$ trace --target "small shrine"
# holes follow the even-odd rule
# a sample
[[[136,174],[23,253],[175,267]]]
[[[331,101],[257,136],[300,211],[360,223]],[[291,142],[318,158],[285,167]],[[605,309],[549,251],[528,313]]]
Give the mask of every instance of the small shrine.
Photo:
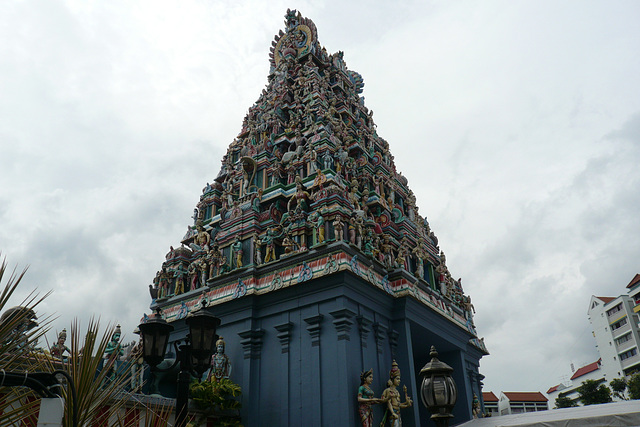
[[[406,177],[397,169],[387,141],[379,135],[372,113],[364,104],[364,77],[347,67],[344,52],[330,53],[320,45],[315,23],[294,10],[287,10],[284,29],[276,34],[269,52],[270,70],[267,84],[242,121],[241,129],[223,156],[220,169],[205,185],[181,243],[171,248],[150,286],[151,310],[160,309],[164,319],[176,326],[173,341],[187,334],[183,319],[192,311],[207,310],[223,320],[218,332],[225,337],[226,353],[234,368],[229,378],[242,386],[242,418],[245,425],[357,425],[359,375],[373,367],[374,377],[368,384],[378,397],[386,387],[385,376],[392,362],[401,370],[409,394],[419,396],[419,370],[429,359],[430,345],[437,345],[441,359],[452,365],[460,396],[454,412],[456,423],[470,419],[473,394],[481,395],[480,357],[489,354],[474,328],[472,299],[464,293],[462,283],[448,269],[445,255],[425,216],[421,215]],[[430,414],[418,403],[403,410],[403,425],[417,425]],[[384,408],[374,408],[373,420],[382,420]]]

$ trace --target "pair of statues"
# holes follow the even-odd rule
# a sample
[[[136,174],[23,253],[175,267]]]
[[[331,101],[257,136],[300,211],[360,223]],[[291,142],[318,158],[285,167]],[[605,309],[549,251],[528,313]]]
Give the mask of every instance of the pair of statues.
[[[373,370],[371,369],[362,373],[360,377],[361,381],[361,385],[358,389],[358,398],[360,422],[363,427],[373,427],[373,414],[372,405],[377,404],[386,404],[385,413],[380,426],[401,427],[402,425],[400,410],[412,406],[413,400],[408,396],[406,386],[402,387],[406,398],[404,402],[401,401],[400,393],[397,388],[400,386],[400,370],[394,359],[387,383],[387,387],[380,398],[375,398],[374,393],[370,386],[373,380]]]

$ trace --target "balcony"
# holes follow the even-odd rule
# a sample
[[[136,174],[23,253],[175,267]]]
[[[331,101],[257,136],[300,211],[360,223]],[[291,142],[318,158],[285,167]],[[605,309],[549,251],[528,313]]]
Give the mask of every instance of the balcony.
[[[640,353],[635,355],[624,360],[621,360],[621,365],[623,369],[626,369],[633,365],[634,365],[640,362]]]
[[[613,338],[617,338],[621,336],[625,333],[630,331],[631,330],[631,326],[628,320],[627,323],[624,325],[614,330],[612,328],[612,332]]]

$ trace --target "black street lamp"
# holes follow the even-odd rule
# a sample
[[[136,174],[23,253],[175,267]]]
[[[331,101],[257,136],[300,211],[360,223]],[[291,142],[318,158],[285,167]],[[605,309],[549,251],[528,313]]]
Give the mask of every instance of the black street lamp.
[[[423,403],[432,414],[431,419],[435,422],[438,427],[447,427],[451,418],[453,418],[451,412],[457,400],[457,388],[451,374],[454,369],[445,363],[438,360],[438,353],[433,345],[430,351],[431,360],[422,369],[419,375],[423,378],[421,388],[421,399]]]
[[[161,369],[156,366],[164,360],[169,337],[174,327],[166,322],[158,313],[145,323],[138,325],[143,338],[143,356],[146,363],[150,365],[152,371],[167,371],[173,369],[179,362],[180,368],[177,385],[176,404],[176,427],[184,427],[187,421],[189,384],[191,375],[200,378],[209,367],[210,359],[213,352],[216,340],[216,330],[222,320],[207,312],[202,310],[190,315],[184,320],[191,330],[184,343],[178,347],[179,341],[175,342],[176,360],[170,368]]]

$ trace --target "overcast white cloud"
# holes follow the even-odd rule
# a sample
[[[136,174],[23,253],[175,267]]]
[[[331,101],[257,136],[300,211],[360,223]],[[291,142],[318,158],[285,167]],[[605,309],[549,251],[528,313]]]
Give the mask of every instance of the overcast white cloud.
[[[406,176],[445,253],[453,275],[461,278],[477,309],[476,324],[492,354],[480,361],[486,390],[545,390],[569,373],[569,363],[586,364],[597,358],[586,315],[590,295],[621,295],[630,279],[639,272],[640,148],[640,35],[638,2],[464,1],[402,2],[260,2],[186,1],[178,2],[97,1],[5,1],[0,7],[0,247],[10,264],[31,265],[23,289],[55,290],[41,310],[60,314],[54,328],[68,327],[74,315],[84,319],[95,313],[131,332],[149,305],[147,288],[170,245],[179,244],[203,186],[217,174],[222,156],[267,80],[269,43],[282,26],[286,7],[296,8],[317,24],[320,42],[331,52],[343,49],[348,67],[364,75],[366,105],[374,111],[379,134],[389,141],[399,170]]]

